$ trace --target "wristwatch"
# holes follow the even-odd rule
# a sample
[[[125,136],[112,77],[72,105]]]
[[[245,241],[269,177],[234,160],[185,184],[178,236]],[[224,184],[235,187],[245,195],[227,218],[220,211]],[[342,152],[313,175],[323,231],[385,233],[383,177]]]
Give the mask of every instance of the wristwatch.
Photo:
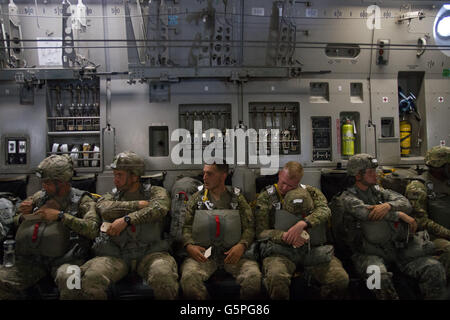
[[[57,221],[62,221],[62,220],[64,216],[64,211],[60,211],[57,216]]]
[[[131,224],[131,219],[127,214],[125,217],[124,215],[124,220],[127,224],[129,227]]]

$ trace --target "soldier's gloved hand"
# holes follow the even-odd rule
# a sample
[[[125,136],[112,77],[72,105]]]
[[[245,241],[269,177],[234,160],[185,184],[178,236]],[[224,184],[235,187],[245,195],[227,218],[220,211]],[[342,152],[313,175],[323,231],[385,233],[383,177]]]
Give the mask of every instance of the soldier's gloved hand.
[[[415,219],[408,215],[402,212],[398,212],[399,216],[400,219],[405,222],[409,225],[410,232],[413,234],[416,232],[417,228],[417,223]]]
[[[55,221],[58,219],[58,215],[60,211],[60,210],[48,207],[44,206],[46,205],[43,206],[34,213],[37,214],[41,216],[42,218],[43,219],[47,221]]]
[[[122,217],[115,220],[114,221],[109,228],[106,233],[111,236],[117,236],[128,226],[123,217]]]
[[[204,253],[206,249],[200,246],[195,245],[191,244],[188,244],[186,247],[186,251],[187,251],[190,257],[199,262],[203,262],[207,261],[207,259],[204,255]]]
[[[228,256],[223,260],[227,264],[234,264],[238,262],[245,251],[245,245],[241,243],[239,243],[235,245],[229,250],[224,253],[224,254]]]
[[[367,208],[372,211],[368,215],[369,220],[373,221],[377,221],[382,220],[385,216],[391,209],[391,205],[388,203],[383,203],[381,204],[368,206]]]
[[[19,206],[19,209],[22,214],[31,214],[32,212],[32,200],[23,200]]]
[[[304,229],[307,225],[304,221],[299,221],[287,231],[283,233],[282,240],[289,245],[292,245],[296,247],[300,247],[304,245],[307,241],[307,240],[302,237],[301,238],[301,234]]]

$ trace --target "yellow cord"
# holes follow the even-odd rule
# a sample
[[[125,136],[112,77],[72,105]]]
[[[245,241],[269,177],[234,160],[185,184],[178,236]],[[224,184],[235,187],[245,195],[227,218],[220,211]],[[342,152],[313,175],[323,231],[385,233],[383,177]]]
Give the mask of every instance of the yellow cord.
[[[204,202],[208,201],[207,192],[208,194],[208,189],[205,189],[205,192],[203,198],[202,197],[203,202]]]
[[[278,194],[279,195],[281,204],[284,204],[284,199],[281,193],[280,192],[277,184],[274,184],[275,187]]]

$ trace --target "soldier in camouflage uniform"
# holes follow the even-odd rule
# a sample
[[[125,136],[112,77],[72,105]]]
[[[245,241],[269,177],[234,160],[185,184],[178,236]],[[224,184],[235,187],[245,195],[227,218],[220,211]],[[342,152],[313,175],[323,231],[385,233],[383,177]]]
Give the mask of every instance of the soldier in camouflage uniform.
[[[442,146],[436,146],[429,150],[425,157],[425,164],[428,166],[429,170],[425,172],[416,180],[412,181],[407,185],[405,194],[412,204],[413,209],[412,213],[417,221],[419,229],[427,230],[431,237],[436,248],[436,254],[446,270],[447,281],[450,277],[450,227],[449,223],[450,219],[450,147]]]
[[[42,161],[39,165],[36,173],[41,179],[43,190],[39,191],[22,202],[14,219],[18,227],[16,235],[16,264],[10,268],[0,267],[0,299],[16,299],[24,296],[24,291],[49,274],[54,278],[59,290],[61,299],[69,299],[76,289],[70,289],[67,282],[72,273],[68,267],[72,265],[80,265],[87,260],[91,241],[97,236],[100,224],[100,219],[95,210],[95,203],[90,194],[71,187],[70,182],[73,175],[73,164],[71,158],[65,155],[52,155]]]
[[[183,229],[183,236],[184,246],[189,256],[184,261],[181,267],[181,278],[180,282],[184,296],[189,299],[204,300],[210,297],[204,284],[218,268],[223,269],[234,277],[241,287],[240,292],[241,299],[254,299],[259,297],[261,286],[261,273],[257,262],[243,257],[244,253],[254,241],[254,220],[252,210],[238,188],[233,188],[224,184],[228,173],[228,165],[215,161],[212,165],[205,164],[203,170],[204,186],[199,186],[199,191],[192,195],[187,204],[185,222]],[[212,246],[212,253],[211,257],[205,257],[205,251]]]
[[[333,255],[333,246],[325,245],[326,239],[326,229],[330,215],[330,210],[327,205],[327,200],[320,190],[314,187],[299,184],[303,176],[303,169],[300,163],[291,161],[287,163],[278,175],[278,183],[272,186],[268,186],[257,198],[255,213],[257,238],[269,241],[261,243],[261,256],[263,263],[264,282],[271,299],[289,299],[291,278],[298,267],[303,268],[307,275],[312,277],[321,285],[320,294],[323,299],[336,299],[343,298],[349,283],[349,278],[340,261]],[[301,235],[304,231],[310,236],[310,240]],[[291,217],[283,219],[283,215]]]
[[[155,299],[173,300],[177,298],[179,285],[177,280],[178,274],[176,261],[169,253],[169,242],[162,237],[164,220],[170,209],[170,198],[167,191],[161,187],[141,184],[140,178],[144,173],[145,165],[143,159],[135,153],[127,151],[117,154],[111,166],[113,168],[115,188],[112,193],[104,196],[97,201],[97,209],[103,220],[101,235],[97,238],[93,248],[96,256],[81,267],[83,296],[78,298],[93,299],[107,299],[107,291],[109,286],[134,271],[146,281],[153,290]]]
[[[343,203],[347,231],[348,235],[353,235],[353,241],[348,244],[353,253],[352,260],[358,273],[364,278],[368,277],[367,267],[371,265],[379,266],[381,273],[381,289],[374,289],[375,296],[379,299],[399,299],[392,281],[392,273],[388,272],[387,264],[395,264],[399,270],[417,280],[422,293],[425,299],[444,299],[446,278],[443,266],[435,259],[431,257],[433,247],[426,234],[414,235],[417,228],[416,220],[409,216],[411,209],[409,202],[404,196],[391,190],[384,190],[377,185],[376,168],[378,164],[376,159],[367,154],[358,154],[350,158],[347,165],[348,174],[355,177],[355,185],[344,191],[340,197]]]

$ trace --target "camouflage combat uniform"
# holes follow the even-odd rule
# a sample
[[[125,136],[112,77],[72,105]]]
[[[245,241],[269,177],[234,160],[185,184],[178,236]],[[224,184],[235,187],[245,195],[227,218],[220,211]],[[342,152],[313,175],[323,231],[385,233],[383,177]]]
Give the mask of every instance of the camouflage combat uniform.
[[[291,278],[298,267],[304,267],[305,272],[319,282],[321,286],[320,293],[322,298],[342,298],[348,286],[349,278],[340,261],[333,255],[332,250],[332,246],[327,246],[331,249],[328,253],[329,257],[328,261],[320,261],[320,263],[308,263],[308,266],[305,265],[305,260],[301,259],[297,264],[285,255],[277,253],[264,257],[263,261],[264,283],[267,289],[271,299],[289,299]],[[258,239],[267,239],[275,244],[287,246],[282,239],[284,231],[275,229],[275,209],[274,204],[268,190],[264,190],[258,197],[256,204],[255,214],[256,224],[256,233]],[[307,194],[306,196],[311,198],[311,211],[304,219],[308,224],[308,228],[315,228],[321,226],[327,226],[330,215],[330,210],[327,205],[327,200],[320,190],[314,187],[301,185],[301,186],[288,192],[286,196],[292,193],[301,193],[305,190]],[[296,250],[304,251],[305,256],[309,255],[308,243]],[[280,193],[275,193],[280,203],[284,200]],[[322,244],[316,247],[325,248],[325,239]]]
[[[81,266],[83,298],[92,299],[107,299],[107,290],[110,285],[118,281],[135,269],[139,275],[148,283],[153,290],[156,299],[175,299],[178,294],[178,280],[177,266],[173,257],[167,252],[169,248],[167,243],[162,238],[160,244],[139,247],[138,243],[135,252],[126,251],[115,244],[112,238],[103,233],[96,241],[94,245],[94,252],[98,255]],[[104,222],[112,222],[116,219],[128,215],[131,220],[131,224],[118,237],[128,232],[132,234],[135,227],[151,224],[161,223],[170,209],[170,197],[164,188],[151,185],[149,194],[144,190],[145,186],[141,185],[140,189],[134,193],[128,192],[124,193],[120,192],[105,195],[97,202],[97,209]],[[139,210],[139,200],[145,200],[150,202],[149,206]]]
[[[392,236],[387,240],[383,239],[376,243],[371,238],[379,238],[380,230],[363,232],[383,223],[391,228],[393,234],[407,229],[399,219],[398,210],[407,214],[411,212],[411,205],[405,197],[395,191],[382,189],[379,185],[370,186],[366,191],[361,190],[356,185],[345,190],[340,197],[343,203],[345,214],[352,219],[354,228],[349,228],[350,232],[358,233],[350,247],[353,252],[352,258],[356,271],[364,278],[368,277],[367,266],[374,265],[379,266],[381,273],[381,289],[373,289],[377,299],[399,299],[392,281],[392,273],[388,272],[386,264],[395,264],[399,270],[417,280],[422,293],[425,299],[443,299],[445,279],[445,272],[443,266],[435,259],[430,256],[429,251],[421,248],[416,257],[407,255],[412,249],[415,239],[409,233],[405,236],[406,241],[398,241]],[[381,221],[370,221],[368,206],[386,203],[391,204],[391,209]],[[370,164],[364,167],[364,163],[367,159],[371,160],[372,156],[365,154],[360,154],[352,157],[349,161],[347,169],[350,175],[356,175],[360,168],[356,171],[353,166],[357,167],[362,165],[362,169],[371,168]],[[376,158],[375,163],[373,167],[377,167]],[[371,232],[377,234],[367,234]],[[352,158],[355,162],[351,162]]]
[[[224,252],[229,249],[218,245],[212,247],[212,255],[205,263],[198,262],[191,257],[187,257],[182,264],[180,285],[186,298],[200,300],[208,299],[209,295],[204,284],[218,268],[222,268],[233,276],[241,287],[240,294],[240,299],[254,299],[259,297],[261,286],[261,272],[258,264],[256,261],[242,257],[236,264],[224,264],[225,257]],[[241,234],[240,239],[237,243],[243,243],[247,249],[253,243],[255,234],[253,213],[244,196],[238,192],[238,189],[227,186],[226,191],[222,193],[219,199],[215,200],[210,197],[209,200],[215,210],[226,209],[232,208],[238,210],[240,218],[241,230],[237,231]],[[201,190],[192,195],[187,204],[186,211],[185,223],[183,227],[183,236],[184,248],[189,244],[198,244],[194,238],[193,231],[193,227],[196,211],[197,210],[205,207],[203,198],[205,190]]]
[[[450,215],[450,180],[445,181],[441,181],[432,176],[429,172],[425,172],[417,178],[421,179],[412,181],[407,185],[405,194],[411,203],[413,208],[413,214],[418,224],[418,228],[428,231],[436,248],[435,254],[444,266],[446,270],[447,281],[450,277],[450,230],[448,226],[444,226],[433,220],[433,214],[438,213]],[[428,165],[439,167],[446,164],[450,164],[450,147],[433,147],[426,155],[425,160]]]
[[[66,228],[70,230],[71,236],[79,239],[72,240],[70,250],[62,256],[56,257],[51,257],[40,255],[21,255],[18,249],[21,245],[21,241],[17,240],[16,249],[17,254],[15,266],[7,268],[0,266],[0,299],[15,299],[23,296],[25,290],[35,284],[48,274],[51,274],[59,288],[60,298],[64,299],[71,296],[76,289],[69,289],[67,285],[68,278],[72,273],[67,273],[67,268],[71,265],[80,265],[86,261],[89,253],[90,241],[97,236],[100,224],[100,218],[97,214],[95,208],[95,201],[85,192],[72,188],[69,193],[65,198],[58,198],[50,196],[44,191],[39,191],[25,200],[32,200],[33,209],[43,206],[47,201],[54,200],[60,205],[60,210],[64,212],[63,219],[57,224],[63,224]],[[35,243],[40,243],[43,239],[39,239],[42,231],[44,222],[40,220],[35,220],[35,226],[36,236]],[[22,214],[19,209],[14,220],[17,225],[23,224]],[[60,161],[60,156],[52,156],[52,160]],[[46,164],[45,159],[41,164]],[[36,225],[40,222],[40,228]]]

